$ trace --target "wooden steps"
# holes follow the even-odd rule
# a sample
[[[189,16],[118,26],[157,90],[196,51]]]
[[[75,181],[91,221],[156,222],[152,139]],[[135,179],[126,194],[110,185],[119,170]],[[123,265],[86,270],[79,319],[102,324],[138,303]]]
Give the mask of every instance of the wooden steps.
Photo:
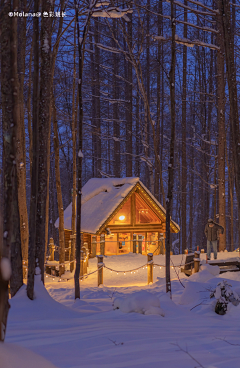
[[[220,274],[227,272],[235,272],[240,271],[240,262],[236,260],[237,261],[232,260],[231,262],[231,260],[227,261],[229,260],[223,261],[225,260],[221,260],[217,261],[208,261],[208,264],[212,266],[219,266],[220,270]]]

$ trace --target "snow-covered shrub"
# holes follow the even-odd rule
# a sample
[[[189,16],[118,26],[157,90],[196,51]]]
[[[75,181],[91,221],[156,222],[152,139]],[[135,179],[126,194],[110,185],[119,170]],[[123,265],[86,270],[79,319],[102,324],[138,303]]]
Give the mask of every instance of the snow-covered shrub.
[[[164,312],[163,311],[160,307],[160,302],[158,298],[154,295],[148,292],[144,291],[140,291],[126,296],[127,297],[121,298],[123,297],[118,297],[114,300],[113,309],[120,309],[122,312],[127,313],[131,313],[133,312],[148,315],[159,315],[164,316]]]
[[[225,280],[224,280],[217,284],[217,285],[216,289],[210,294],[210,298],[215,298],[217,301],[215,307],[215,312],[220,315],[222,315],[226,314],[228,308],[228,304],[231,303],[235,306],[236,306],[240,303],[240,299],[237,293],[233,290],[232,289],[232,285],[231,285]]]

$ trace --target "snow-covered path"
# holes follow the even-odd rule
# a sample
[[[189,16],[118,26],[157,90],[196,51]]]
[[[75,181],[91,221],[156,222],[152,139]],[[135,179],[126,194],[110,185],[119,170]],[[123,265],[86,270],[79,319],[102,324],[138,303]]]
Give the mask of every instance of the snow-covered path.
[[[104,284],[109,285],[97,288],[95,283],[96,279],[88,279],[81,283],[81,301],[74,302],[73,281],[63,282],[50,282],[46,284],[49,295],[41,285],[37,282],[36,299],[32,302],[27,299],[24,288],[11,301],[12,307],[9,316],[7,336],[7,342],[19,344],[41,355],[60,368],[80,367],[85,368],[120,368],[127,367],[140,368],[144,367],[159,368],[192,368],[200,365],[193,360],[193,357],[206,368],[239,368],[240,351],[240,306],[234,307],[223,317],[213,313],[209,299],[202,305],[190,310],[201,302],[204,296],[209,296],[208,289],[214,287],[219,281],[220,276],[211,278],[203,283],[200,277],[200,273],[192,280],[183,276],[182,281],[186,288],[184,289],[177,279],[172,280],[173,301],[165,294],[164,271],[159,269],[159,274],[154,271],[160,279],[149,286],[143,285],[147,275],[144,269],[137,275],[121,276],[126,285],[121,288],[118,275],[109,275],[105,273]],[[123,296],[139,290],[146,290],[154,294],[159,298],[161,307],[165,312],[165,318],[158,315],[145,315],[134,313],[127,314],[117,310],[113,311],[112,304],[113,298],[117,296]],[[115,259],[109,257],[105,263],[120,270],[129,265],[142,264],[141,258],[134,262],[130,255],[128,261],[121,256]],[[231,283],[235,289],[240,292],[240,273],[227,273],[223,277],[232,279]],[[178,256],[173,256],[174,263],[179,262]],[[139,277],[132,282],[127,281],[132,277]],[[192,357],[179,349],[187,350]],[[225,338],[228,342],[219,340]],[[134,282],[140,286],[133,286]],[[226,258],[225,253],[221,256]]]

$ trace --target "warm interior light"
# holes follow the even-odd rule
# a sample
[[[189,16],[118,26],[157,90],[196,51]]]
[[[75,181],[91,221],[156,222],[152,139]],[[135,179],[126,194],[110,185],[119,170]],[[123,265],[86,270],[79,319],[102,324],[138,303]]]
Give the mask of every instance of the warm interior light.
[[[120,217],[119,215],[119,220],[123,221],[125,218],[124,214],[123,216],[122,214]]]

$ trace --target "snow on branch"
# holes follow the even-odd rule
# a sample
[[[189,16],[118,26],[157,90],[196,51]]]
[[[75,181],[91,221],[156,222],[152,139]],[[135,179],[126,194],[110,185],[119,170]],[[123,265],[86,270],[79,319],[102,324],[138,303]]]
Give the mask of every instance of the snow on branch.
[[[177,35],[175,35],[175,39],[176,43],[184,45],[190,47],[192,47],[196,44],[190,40],[186,38],[181,38]]]
[[[122,52],[118,49],[104,45],[100,43],[96,43],[95,45],[99,48],[104,49],[102,50],[108,51],[114,53],[120,53]]]
[[[184,45],[189,47],[198,46],[207,47],[211,49],[219,51],[220,49],[219,47],[213,44],[206,43],[202,41],[198,40],[193,40],[193,41],[186,38],[181,38],[177,35],[175,35],[175,39],[176,43]],[[167,41],[171,41],[171,37],[166,38],[162,36],[155,36],[154,34],[153,38],[154,40],[162,42]]]
[[[206,43],[202,41],[198,40],[197,40],[192,41],[196,44],[194,45],[205,47],[207,47],[214,50],[220,51],[220,47],[217,46],[213,44]]]
[[[111,3],[108,1],[103,1],[99,0],[99,2],[94,6],[99,7],[104,6],[108,5],[107,6]]]
[[[121,18],[125,16],[126,14],[134,12],[133,11],[133,10],[129,8],[121,9],[116,7],[113,7],[104,9],[101,10],[93,11],[92,16],[95,17],[113,18]]]
[[[153,38],[154,41],[160,41],[165,42],[163,41],[167,41],[170,39],[166,39],[166,38],[162,36],[154,35]]]

